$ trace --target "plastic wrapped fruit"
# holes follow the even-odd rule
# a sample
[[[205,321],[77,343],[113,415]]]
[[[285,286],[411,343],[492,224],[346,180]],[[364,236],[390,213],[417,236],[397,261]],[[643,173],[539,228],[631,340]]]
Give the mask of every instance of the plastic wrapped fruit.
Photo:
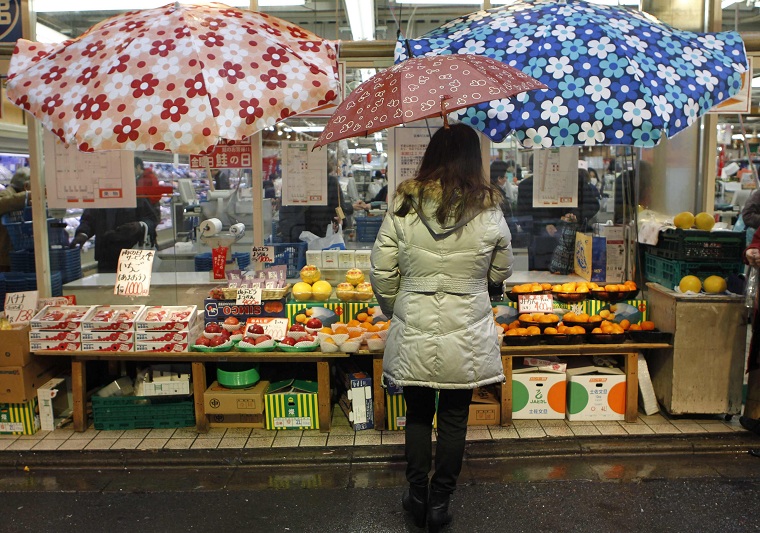
[[[350,283],[355,286],[365,281],[365,276],[362,270],[357,268],[351,268],[346,273],[346,282]]]
[[[357,300],[364,301],[371,300],[374,295],[371,283],[367,282],[363,282],[358,284],[355,288],[355,297]]]
[[[336,294],[338,298],[344,301],[353,301],[355,298],[355,290],[354,285],[349,282],[342,282],[337,285],[336,290]]]
[[[312,299],[319,301],[324,301],[329,299],[332,294],[333,289],[330,283],[324,280],[320,280],[315,282],[312,286]]]
[[[303,282],[298,282],[293,285],[292,291],[292,295],[295,300],[300,301],[306,301],[312,299],[312,287],[310,284]]]
[[[303,282],[307,283],[312,284],[318,281],[321,277],[321,273],[318,267],[314,265],[305,265],[300,272],[300,276]]]

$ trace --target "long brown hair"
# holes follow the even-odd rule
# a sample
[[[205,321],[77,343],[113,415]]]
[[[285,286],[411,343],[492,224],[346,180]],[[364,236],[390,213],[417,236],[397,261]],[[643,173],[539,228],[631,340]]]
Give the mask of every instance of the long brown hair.
[[[435,213],[436,220],[442,225],[452,216],[456,224],[468,213],[481,211],[488,205],[498,205],[500,196],[497,189],[491,184],[485,178],[478,134],[470,127],[460,122],[447,128],[440,128],[433,136],[426,150],[415,178],[419,185],[416,200],[407,195],[400,195],[403,199],[395,214],[402,217],[409,213],[415,203],[421,206],[426,192],[430,186],[439,182],[442,190],[442,197]]]

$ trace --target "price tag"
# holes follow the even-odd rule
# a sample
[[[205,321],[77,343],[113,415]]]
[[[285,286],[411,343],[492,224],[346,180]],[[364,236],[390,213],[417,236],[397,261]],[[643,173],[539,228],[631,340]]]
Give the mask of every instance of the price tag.
[[[14,323],[28,323],[33,317],[36,312],[38,296],[38,291],[26,291],[24,292],[7,293],[5,297],[5,315],[9,322]]]
[[[275,339],[281,339],[285,337],[288,329],[289,323],[287,318],[264,318],[252,317],[247,320],[247,324],[259,324],[264,328],[264,333]]]
[[[114,295],[131,296],[149,296],[150,285],[153,261],[155,253],[155,250],[122,249],[119,258],[114,289]]]
[[[238,287],[237,291],[236,302],[237,305],[261,305],[261,295],[262,291],[260,285],[255,287]]]
[[[256,269],[260,268],[263,264],[269,263],[273,263],[275,259],[275,250],[273,246],[260,246],[258,247],[252,247],[250,255],[250,262],[254,267]]]
[[[553,298],[551,294],[540,294],[534,295],[518,295],[518,313],[530,313],[534,312],[541,313],[549,313],[553,312]]]

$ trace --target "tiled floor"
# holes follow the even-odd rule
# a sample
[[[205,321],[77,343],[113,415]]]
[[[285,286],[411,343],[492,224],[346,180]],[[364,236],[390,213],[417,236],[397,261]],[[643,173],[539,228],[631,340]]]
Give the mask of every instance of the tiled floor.
[[[276,448],[393,445],[404,444],[404,433],[400,431],[367,430],[355,432],[338,406],[334,408],[331,432],[325,433],[315,430],[270,431],[259,429],[212,429],[206,434],[198,434],[194,428],[99,431],[91,428],[80,434],[66,427],[52,432],[40,431],[36,435],[25,436],[0,435],[0,451],[31,450],[106,450],[211,449]],[[506,439],[538,439],[556,437],[621,436],[632,435],[728,433],[745,430],[738,424],[738,416],[727,422],[721,417],[672,419],[660,414],[650,416],[642,415],[636,423],[609,421],[587,422],[570,422],[563,420],[515,420],[512,427],[488,426],[471,426],[468,430],[467,441],[482,441]]]

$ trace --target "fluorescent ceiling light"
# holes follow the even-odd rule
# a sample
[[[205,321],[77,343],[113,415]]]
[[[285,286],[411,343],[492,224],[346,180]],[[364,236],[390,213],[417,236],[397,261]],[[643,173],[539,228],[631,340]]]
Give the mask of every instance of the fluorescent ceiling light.
[[[42,43],[57,44],[69,39],[69,37],[53,29],[38,22],[36,25],[36,31],[35,40]]]
[[[348,19],[352,35],[353,41],[368,40],[374,40],[375,28],[375,9],[374,0],[344,0]]]
[[[722,0],[721,5],[721,9],[725,9],[739,2],[745,0]]]
[[[71,12],[94,11],[127,11],[162,7],[167,4],[166,0],[77,0],[76,5],[58,0],[34,0],[33,7],[36,12]],[[297,6],[305,5],[305,0],[259,0],[258,5],[262,7],[274,7]],[[228,0],[225,4],[235,7],[242,7],[247,9],[250,5],[249,0]]]
[[[380,142],[376,142],[376,149],[378,152],[382,152],[383,148],[383,144]]]
[[[353,149],[349,149],[346,151],[350,154],[360,154],[364,155],[371,152],[371,149],[367,148],[355,148]]]
[[[295,126],[291,128],[294,131],[300,133],[319,132],[323,131],[324,127],[322,126]]]

